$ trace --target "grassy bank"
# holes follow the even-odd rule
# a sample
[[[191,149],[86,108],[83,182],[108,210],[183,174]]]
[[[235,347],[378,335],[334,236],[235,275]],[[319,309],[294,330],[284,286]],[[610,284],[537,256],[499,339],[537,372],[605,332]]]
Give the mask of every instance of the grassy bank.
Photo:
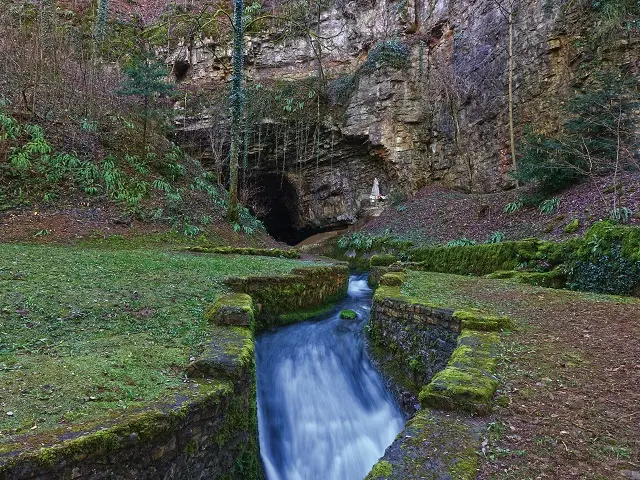
[[[130,250],[33,245],[3,244],[0,253],[0,421],[0,436],[4,439],[23,433],[37,433],[71,424],[88,422],[115,411],[123,411],[143,405],[177,390],[185,382],[184,367],[192,356],[198,353],[211,334],[202,312],[224,289],[223,279],[231,275],[270,274],[286,273],[302,262],[277,258],[227,255],[201,255],[144,249]]]
[[[516,322],[516,329],[503,337],[499,366],[501,384],[496,401],[497,405],[486,436],[478,479],[504,479],[543,478],[566,479],[584,478],[601,479],[618,478],[624,471],[637,471],[640,460],[640,435],[638,431],[638,385],[640,381],[640,346],[637,341],[640,336],[640,299],[542,288],[510,281],[410,271],[402,293],[440,304],[464,308],[477,308],[497,314],[506,314]]]

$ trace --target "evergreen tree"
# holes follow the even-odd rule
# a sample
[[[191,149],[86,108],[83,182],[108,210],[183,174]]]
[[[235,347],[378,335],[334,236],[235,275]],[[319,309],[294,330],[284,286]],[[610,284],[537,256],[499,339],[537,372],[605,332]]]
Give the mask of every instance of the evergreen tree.
[[[119,95],[132,96],[139,97],[142,101],[142,106],[140,115],[143,122],[143,141],[146,146],[147,138],[148,126],[151,119],[158,114],[157,105],[157,100],[160,95],[168,95],[174,92],[174,85],[165,81],[168,71],[164,64],[148,52],[144,53],[134,56],[131,61],[124,69],[124,73],[127,78],[123,86],[118,92]]]
[[[242,143],[242,134],[245,94],[243,81],[244,33],[243,10],[244,9],[243,0],[234,0],[234,19],[233,68],[231,99],[231,130],[230,169],[229,201],[227,211],[227,216],[230,222],[237,222],[239,217],[238,208],[238,165],[241,145]]]

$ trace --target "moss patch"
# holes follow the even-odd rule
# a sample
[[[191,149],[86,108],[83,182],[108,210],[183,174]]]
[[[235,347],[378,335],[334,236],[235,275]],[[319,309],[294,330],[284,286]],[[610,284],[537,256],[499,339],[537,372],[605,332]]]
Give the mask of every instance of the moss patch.
[[[383,275],[380,279],[380,285],[387,286],[401,286],[406,280],[406,274],[403,272],[391,272]]]
[[[579,219],[576,218],[568,223],[565,227],[564,230],[565,233],[570,234],[574,233],[578,231],[580,227],[580,223]]]
[[[340,311],[340,318],[343,319],[348,320],[352,320],[357,318],[357,314],[354,310],[348,309]]]
[[[221,325],[231,325],[252,326],[254,321],[253,301],[249,295],[242,293],[225,294],[218,298],[214,304],[206,310],[205,317],[208,321]]]
[[[380,254],[376,255],[373,255],[370,260],[370,267],[383,266],[388,266],[394,263],[398,260],[396,256],[392,254]]]
[[[376,463],[370,472],[367,476],[365,480],[381,479],[386,479],[392,475],[392,466],[389,462],[384,460],[380,460],[380,461]]]
[[[453,317],[461,322],[461,328],[466,329],[485,331],[495,331],[503,329],[509,329],[513,327],[513,323],[507,316],[498,316],[487,314],[477,309],[470,309],[466,310],[456,310],[453,315]]]

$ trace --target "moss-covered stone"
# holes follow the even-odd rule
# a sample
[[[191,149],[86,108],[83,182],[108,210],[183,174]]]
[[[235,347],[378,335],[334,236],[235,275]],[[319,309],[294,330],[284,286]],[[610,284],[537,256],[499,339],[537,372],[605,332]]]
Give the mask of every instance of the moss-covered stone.
[[[499,342],[499,335],[494,332],[480,332],[472,330],[463,330],[458,339],[458,346],[454,351],[446,368],[434,376],[431,382],[422,389],[419,395],[420,402],[423,406],[447,410],[457,410],[466,411],[482,415],[490,412],[492,405],[492,399],[499,383],[494,375],[496,370],[496,347]]]
[[[579,219],[576,218],[571,221],[565,226],[564,231],[565,233],[570,234],[574,233],[578,231],[580,227],[580,223]]]
[[[401,286],[406,280],[406,274],[403,272],[391,272],[383,275],[380,279],[380,285],[387,286]]]
[[[254,323],[254,319],[253,302],[251,297],[247,294],[241,293],[234,293],[220,296],[214,304],[205,311],[205,319],[218,325],[225,325],[250,326]]]
[[[459,480],[472,480],[476,478],[479,461],[480,439],[485,427],[484,422],[472,419],[465,415],[432,411],[427,409],[419,412],[407,422],[405,429],[386,451],[384,456],[378,464],[385,462],[383,472],[372,470],[366,479],[407,480],[423,479],[432,480],[452,479]]]
[[[393,473],[392,469],[392,465],[388,461],[384,460],[380,460],[380,461],[376,463],[370,472],[367,476],[365,480],[384,479],[388,479]]]
[[[259,332],[272,327],[290,323],[302,317],[306,317],[305,312],[313,312],[330,304],[342,298],[347,293],[349,271],[345,265],[327,265],[293,269],[290,275],[270,276],[236,277],[227,279],[226,283],[235,291],[246,293],[252,297],[257,310],[255,330]]]
[[[370,259],[370,267],[383,266],[390,266],[398,260],[396,256],[392,254],[379,254],[377,255],[373,255]]]
[[[340,318],[343,319],[348,320],[352,320],[357,318],[357,313],[353,310],[349,309],[345,309],[340,312]]]
[[[503,329],[509,329],[513,327],[513,322],[507,316],[498,316],[487,314],[475,309],[469,309],[465,310],[456,310],[453,315],[453,317],[461,322],[461,328],[484,331],[495,331]]]

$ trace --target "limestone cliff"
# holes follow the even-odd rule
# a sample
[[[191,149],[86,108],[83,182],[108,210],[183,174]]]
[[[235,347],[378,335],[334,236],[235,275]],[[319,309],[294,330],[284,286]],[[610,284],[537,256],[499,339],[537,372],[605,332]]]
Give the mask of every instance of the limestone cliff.
[[[322,69],[330,80],[342,74],[352,75],[366,60],[367,54],[380,40],[397,39],[409,48],[410,68],[396,69],[381,64],[353,75],[347,97],[331,104],[316,127],[319,132],[293,147],[290,140],[264,136],[251,144],[248,175],[255,178],[279,177],[279,183],[269,179],[266,184],[288,189],[286,204],[274,209],[288,217],[296,230],[320,229],[353,223],[366,203],[374,176],[380,178],[383,192],[400,191],[409,194],[434,181],[469,191],[491,192],[512,187],[508,121],[508,23],[504,0],[375,0],[371,3],[360,1],[340,2],[323,12],[317,31],[322,33]],[[557,0],[518,0],[514,9],[514,95],[516,135],[528,124],[546,133],[560,128],[560,107],[577,75],[577,66],[585,60],[583,31],[589,17],[588,7],[579,1]],[[250,36],[247,41],[247,77],[254,82],[270,79],[298,81],[315,74],[318,68],[317,56],[308,38],[294,38],[278,41],[276,35]],[[214,46],[184,45],[170,57],[188,71],[183,82],[193,85],[207,85],[225,80],[228,74],[222,66],[230,51]],[[639,40],[631,34],[618,46],[617,59],[637,71],[640,55]],[[202,132],[217,126],[201,119],[197,122],[183,124],[183,130],[200,137],[199,147],[206,149],[210,142]]]

